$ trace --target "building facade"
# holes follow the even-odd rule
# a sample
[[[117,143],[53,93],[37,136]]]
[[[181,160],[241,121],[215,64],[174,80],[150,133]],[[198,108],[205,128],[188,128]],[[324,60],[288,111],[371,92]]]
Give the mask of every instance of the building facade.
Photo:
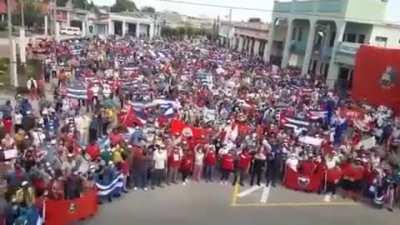
[[[264,23],[258,22],[239,22],[231,23],[227,22],[223,22],[219,24],[218,34],[219,32],[219,41],[220,45],[225,46],[248,55],[263,58],[265,54],[266,46],[268,42],[269,25]]]
[[[111,13],[104,10],[98,10],[97,12],[93,12],[85,10],[75,9],[68,5],[65,7],[57,7],[57,21],[60,25],[60,27],[67,27],[71,26],[80,28],[82,32],[82,36],[105,35],[114,35],[123,36],[128,35],[143,38],[152,38],[160,35],[160,27],[155,19],[139,12],[131,12]]]
[[[273,40],[267,46],[265,60],[279,64],[284,68],[292,66],[301,68],[302,74],[314,74],[324,76],[328,85],[332,88],[335,84],[347,88],[351,88],[356,53],[362,44],[393,48],[400,48],[400,26],[386,23],[385,16],[387,5],[387,0],[293,0],[291,1],[275,1],[268,40]]]

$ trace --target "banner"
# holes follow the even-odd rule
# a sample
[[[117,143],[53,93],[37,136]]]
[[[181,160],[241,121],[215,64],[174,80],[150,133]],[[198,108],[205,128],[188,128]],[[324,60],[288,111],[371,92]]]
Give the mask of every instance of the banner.
[[[119,192],[123,186],[124,185],[123,176],[124,175],[120,174],[109,184],[108,185],[104,185],[97,183],[96,182],[96,186],[98,190],[97,195],[100,196],[106,196],[110,194],[111,193]]]
[[[94,190],[87,192],[77,199],[71,200],[46,200],[44,204],[45,204],[45,225],[67,225],[77,221],[85,219],[92,216],[96,214],[98,208],[97,201],[97,192]]]
[[[385,105],[393,108],[397,112],[399,111],[400,101],[400,49],[392,49],[375,47],[362,45],[357,54],[353,82],[352,97],[356,100],[366,101],[369,103],[377,105]]]
[[[305,171],[301,173],[290,168],[291,167],[286,167],[285,173],[285,177],[283,181],[283,185],[289,189],[306,191],[315,192],[319,191],[323,182],[324,177],[325,173],[320,169],[316,171],[312,171],[313,172],[309,173],[310,171]],[[301,167],[306,165],[303,165],[308,162],[303,162]]]

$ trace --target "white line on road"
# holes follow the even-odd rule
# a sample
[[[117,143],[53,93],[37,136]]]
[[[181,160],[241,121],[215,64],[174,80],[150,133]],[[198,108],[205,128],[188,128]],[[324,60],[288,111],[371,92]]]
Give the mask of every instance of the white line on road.
[[[237,195],[240,199],[241,198],[250,194],[262,188],[262,186],[254,186],[241,192]]]
[[[265,204],[265,202],[266,204],[270,193],[270,186],[266,187],[265,188],[264,186],[262,195],[260,201],[260,202]]]

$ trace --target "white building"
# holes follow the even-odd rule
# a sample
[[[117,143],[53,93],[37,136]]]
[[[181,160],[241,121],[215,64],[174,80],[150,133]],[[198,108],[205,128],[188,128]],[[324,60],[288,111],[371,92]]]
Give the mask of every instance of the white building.
[[[302,74],[315,74],[325,76],[328,86],[333,87],[335,83],[344,87],[351,88],[355,57],[360,45],[364,44],[392,48],[400,48],[400,26],[386,23],[385,16],[387,1],[382,0],[294,0],[292,1],[275,1],[272,17],[272,23],[268,39],[272,41],[267,46],[265,60],[280,64],[282,68],[289,66],[294,66],[302,69]]]
[[[138,12],[132,12],[110,13],[100,9],[97,13],[84,10],[74,9],[71,7],[57,7],[57,20],[61,27],[64,26],[74,26],[80,28],[83,36],[102,35],[117,35],[122,36],[129,35],[144,38],[152,38],[160,35],[160,27],[157,21],[151,17]]]
[[[257,56],[263,58],[265,53],[266,45],[268,41],[269,25],[264,23],[258,22],[236,22],[232,23],[232,25],[228,22],[222,22],[219,26],[219,31],[220,44],[222,45],[247,54],[251,56]]]

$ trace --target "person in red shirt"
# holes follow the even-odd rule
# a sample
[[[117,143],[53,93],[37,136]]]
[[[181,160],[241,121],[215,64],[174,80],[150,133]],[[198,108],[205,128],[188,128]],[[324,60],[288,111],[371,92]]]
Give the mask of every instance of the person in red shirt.
[[[237,178],[240,177],[239,185],[244,186],[244,181],[247,177],[248,175],[251,162],[252,158],[250,154],[249,153],[247,148],[245,148],[239,155],[237,161],[237,167],[234,174],[234,178],[233,185],[235,185],[239,179]]]
[[[117,131],[117,129],[113,129],[112,133],[110,134],[110,138],[111,146],[117,146],[115,145],[120,144],[121,140],[122,142],[123,140],[122,134]]]
[[[178,148],[174,148],[169,155],[168,160],[168,175],[167,184],[168,186],[171,182],[172,183],[176,184],[177,182],[178,172],[181,164],[182,156],[182,150]]]
[[[186,185],[186,181],[188,176],[193,172],[193,168],[194,158],[192,151],[188,150],[183,154],[183,156],[181,162],[181,168],[183,185]]]
[[[345,192],[345,197],[350,197],[355,200],[357,200],[357,196],[358,194],[361,190],[362,183],[364,176],[364,168],[361,164],[361,160],[359,159],[354,160],[356,161],[351,161],[346,165],[342,168],[342,172],[343,178],[342,183],[342,187]]]
[[[216,160],[216,155],[215,146],[210,146],[207,150],[205,156],[204,162],[205,168],[205,181],[208,182],[212,182],[213,180],[213,174],[215,169],[217,158]]]
[[[226,185],[229,179],[230,173],[232,173],[234,169],[234,156],[232,151],[229,151],[229,152],[225,154],[222,156],[221,167],[222,170],[221,183]]]
[[[92,161],[93,161],[97,160],[100,156],[100,148],[96,142],[94,141],[90,143],[86,148],[86,152],[90,157]]]
[[[3,119],[3,123],[4,129],[6,133],[11,134],[12,128],[13,127],[12,118],[10,117],[6,117]]]

